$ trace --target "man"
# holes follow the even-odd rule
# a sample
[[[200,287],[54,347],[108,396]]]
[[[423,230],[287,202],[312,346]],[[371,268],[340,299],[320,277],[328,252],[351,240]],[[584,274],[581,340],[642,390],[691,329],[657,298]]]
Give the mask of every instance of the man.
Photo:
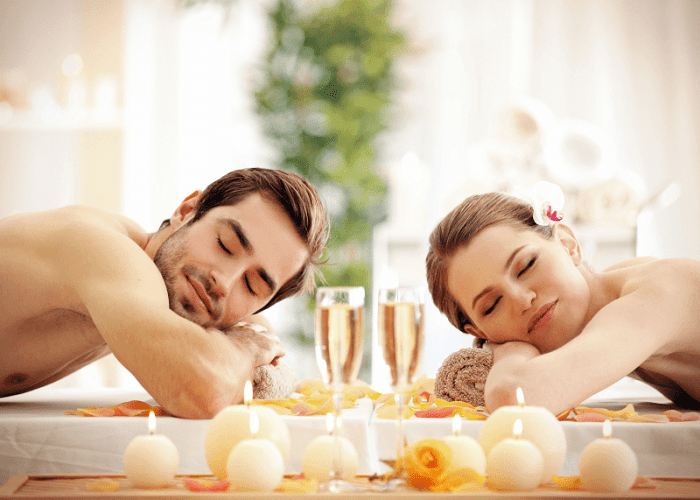
[[[254,314],[289,296],[313,289],[318,261],[328,236],[327,218],[318,194],[308,182],[298,176],[280,170],[252,169],[234,171],[186,198],[156,233],[148,233],[130,219],[88,207],[74,206],[8,217],[0,223],[0,397],[26,392],[55,381],[112,352],[158,403],[173,415],[185,418],[210,418],[225,406],[242,401],[244,385],[256,367],[274,362],[285,353],[276,335],[266,329],[237,326],[242,320],[262,322]]]

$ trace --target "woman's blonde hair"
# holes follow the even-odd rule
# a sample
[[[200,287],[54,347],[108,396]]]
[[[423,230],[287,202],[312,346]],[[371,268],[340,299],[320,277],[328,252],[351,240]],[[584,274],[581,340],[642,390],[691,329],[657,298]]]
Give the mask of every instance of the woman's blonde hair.
[[[474,237],[486,228],[498,224],[506,224],[518,229],[534,231],[547,239],[552,239],[552,227],[539,225],[534,220],[532,207],[526,202],[514,197],[501,193],[488,193],[469,197],[449,213],[436,227],[431,234],[429,242],[430,246],[426,259],[426,268],[428,287],[435,305],[449,320],[459,330],[466,333],[466,326],[471,324],[469,317],[461,308],[448,288],[447,281],[448,270],[453,256],[459,249],[468,245]]]

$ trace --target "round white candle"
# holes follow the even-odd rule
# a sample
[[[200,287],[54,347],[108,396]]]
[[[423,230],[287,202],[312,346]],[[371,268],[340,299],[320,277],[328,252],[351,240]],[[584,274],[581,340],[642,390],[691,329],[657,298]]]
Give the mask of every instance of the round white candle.
[[[452,451],[452,459],[448,471],[466,468],[470,468],[482,475],[486,475],[486,458],[482,447],[473,437],[460,435],[461,429],[461,419],[460,415],[455,415],[453,419],[453,435],[443,438],[443,441],[449,446]]]
[[[514,424],[513,434],[515,437],[503,439],[494,446],[487,458],[487,474],[489,486],[495,489],[513,491],[530,491],[535,489],[540,483],[544,466],[543,458],[538,448],[530,441],[521,437],[522,421],[517,419]]]
[[[582,484],[585,489],[595,492],[621,493],[629,490],[633,485],[636,479],[638,470],[637,456],[627,443],[619,439],[611,438],[612,428],[610,420],[605,420],[603,433],[605,437],[596,439],[585,447],[580,457],[579,467]]]
[[[309,443],[304,452],[302,458],[302,470],[306,479],[315,479],[320,482],[324,482],[330,479],[330,475],[333,469],[334,451],[334,435],[325,435],[317,437]],[[355,448],[349,440],[339,436],[340,443],[341,469],[341,478],[347,480],[354,479],[357,474],[358,466],[358,456]],[[334,427],[332,422],[334,417],[330,412],[327,416],[327,426],[330,433]]]
[[[174,478],[177,472],[179,461],[178,451],[173,442],[167,436],[155,434],[155,413],[149,412],[149,435],[138,436],[132,440],[126,449],[123,459],[123,466],[125,474],[135,487],[144,488],[155,488],[167,486]]]
[[[227,459],[226,469],[231,487],[240,491],[249,491],[268,492],[274,490],[280,483],[284,474],[284,463],[282,455],[276,445],[265,439],[256,439],[259,424],[256,412],[251,412],[250,421],[251,439],[245,439],[236,444]]]
[[[525,405],[522,391],[519,387],[517,393],[519,405],[501,407],[494,411],[484,423],[480,432],[479,441],[487,457],[496,444],[502,440],[511,436],[513,425],[516,419],[521,419],[523,424],[522,438],[530,441],[540,449],[544,463],[541,484],[550,482],[552,476],[557,475],[564,462],[566,451],[566,437],[561,424],[553,414],[545,408]]]
[[[252,398],[252,384],[248,381],[245,388],[244,400],[246,404],[226,407],[213,418],[207,430],[205,441],[205,453],[208,465],[213,474],[222,481],[228,478],[227,463],[230,454],[234,447],[242,440],[251,438],[250,425],[249,426],[251,412],[256,412],[259,421],[258,439],[270,441],[277,446],[282,455],[284,464],[286,464],[290,454],[290,440],[288,428],[281,417],[273,410],[264,406],[252,405],[247,404]]]

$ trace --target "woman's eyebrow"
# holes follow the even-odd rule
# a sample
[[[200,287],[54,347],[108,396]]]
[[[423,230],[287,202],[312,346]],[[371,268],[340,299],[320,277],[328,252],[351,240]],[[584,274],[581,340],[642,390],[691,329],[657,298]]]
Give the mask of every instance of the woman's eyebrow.
[[[517,255],[526,245],[522,245],[514,250],[510,255],[507,260],[503,268],[503,273],[507,272],[508,269],[514,260]],[[488,286],[477,295],[473,300],[472,305],[472,309],[475,309],[476,304],[480,298],[489,293],[493,290],[493,286]]]

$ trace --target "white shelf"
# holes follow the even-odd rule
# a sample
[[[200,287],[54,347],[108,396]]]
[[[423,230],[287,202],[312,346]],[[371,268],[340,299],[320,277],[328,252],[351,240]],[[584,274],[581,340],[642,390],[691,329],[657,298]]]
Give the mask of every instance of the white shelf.
[[[28,132],[106,130],[120,130],[123,125],[122,114],[121,110],[100,114],[93,111],[77,111],[63,110],[47,119],[37,112],[24,110],[20,111],[14,110],[9,120],[0,123],[0,131],[24,131]]]

